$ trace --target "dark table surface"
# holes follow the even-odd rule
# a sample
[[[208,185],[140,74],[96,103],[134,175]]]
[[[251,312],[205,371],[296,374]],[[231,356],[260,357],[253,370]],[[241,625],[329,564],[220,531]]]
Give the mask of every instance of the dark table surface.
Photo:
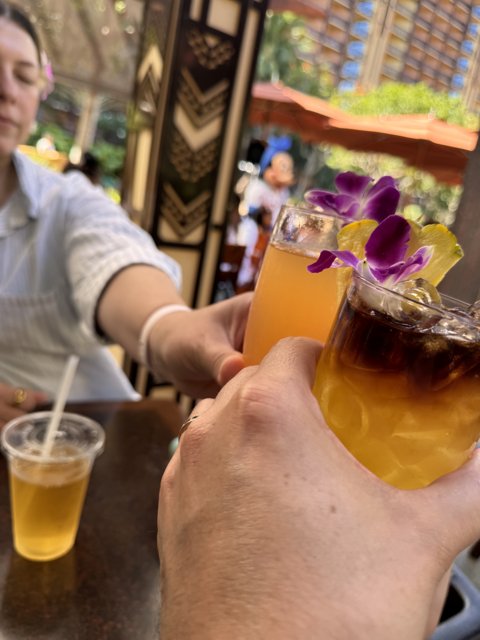
[[[106,451],[95,461],[75,546],[64,558],[44,563],[25,560],[13,550],[6,464],[2,455],[0,462],[0,640],[158,640],[159,608],[159,566],[156,545],[156,517],[160,479],[169,459],[169,444],[178,431],[183,413],[172,401],[144,400],[130,403],[94,403],[71,405],[68,409],[91,417],[103,425],[106,431]]]

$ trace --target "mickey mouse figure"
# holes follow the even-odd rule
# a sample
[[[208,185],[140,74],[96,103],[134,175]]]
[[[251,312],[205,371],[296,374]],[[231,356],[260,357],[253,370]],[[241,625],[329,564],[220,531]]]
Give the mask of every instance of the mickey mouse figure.
[[[293,158],[288,152],[291,146],[291,139],[285,136],[278,137],[270,136],[260,161],[260,177],[251,181],[246,190],[244,198],[248,210],[266,209],[272,212],[272,226],[273,226],[282,205],[286,203],[290,195],[290,186],[295,182],[293,162]]]

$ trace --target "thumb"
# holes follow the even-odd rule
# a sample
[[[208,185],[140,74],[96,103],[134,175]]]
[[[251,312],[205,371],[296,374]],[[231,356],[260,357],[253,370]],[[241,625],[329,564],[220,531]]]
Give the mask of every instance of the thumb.
[[[213,371],[215,380],[219,386],[223,386],[245,366],[245,362],[241,352],[252,295],[248,292],[213,305],[209,308],[214,312],[217,324],[217,329],[214,335],[209,334],[210,342],[208,352],[209,361],[207,365],[210,369],[213,361]]]
[[[480,449],[475,449],[469,461],[457,470],[441,478],[424,490],[431,504],[433,494],[438,513],[439,528],[444,534],[446,540],[456,554],[480,539],[480,510],[479,506],[480,488]]]
[[[230,352],[221,361],[218,373],[217,380],[220,387],[224,386],[232,378],[246,365],[242,354],[235,352]]]

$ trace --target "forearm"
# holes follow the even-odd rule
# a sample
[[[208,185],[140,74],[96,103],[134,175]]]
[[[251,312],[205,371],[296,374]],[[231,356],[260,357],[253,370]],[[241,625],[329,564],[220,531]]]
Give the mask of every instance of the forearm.
[[[258,600],[254,588],[249,596],[233,598],[224,593],[217,593],[215,597],[209,598],[205,583],[195,581],[196,591],[202,591],[202,595],[182,593],[172,600],[168,597],[162,598],[161,633],[162,640],[216,640],[223,637],[232,640],[256,640],[260,638],[274,638],[278,640],[310,640],[314,638],[320,640],[385,640],[387,636],[391,640],[423,640],[427,637],[423,620],[419,622],[417,613],[401,612],[393,606],[391,610],[399,614],[385,617],[377,611],[372,597],[371,605],[359,610],[348,600],[337,602],[319,593],[311,598],[294,597],[283,600],[279,595],[274,584],[269,585],[271,592],[269,597]],[[383,602],[381,597],[378,602],[380,609]]]
[[[101,331],[113,341],[119,344],[134,358],[138,359],[138,348],[140,332],[146,320],[155,309],[172,304],[185,304],[171,279],[159,269],[146,265],[133,265],[116,274],[107,286],[100,299],[97,309],[97,322]]]
[[[164,514],[163,535],[159,536],[163,582],[162,595],[162,640],[215,640],[220,637],[235,640],[256,640],[260,638],[274,638],[278,640],[352,640],[426,640],[428,624],[428,587],[422,587],[422,579],[407,571],[392,573],[375,559],[370,553],[364,558],[345,561],[341,557],[332,564],[330,557],[339,555],[330,542],[322,541],[321,528],[315,535],[301,538],[294,509],[290,511],[283,524],[278,518],[265,524],[258,513],[252,519],[250,511],[255,505],[255,496],[248,499],[248,509],[241,508],[238,513],[227,515],[239,499],[222,503],[222,513],[227,514],[223,533],[212,534],[216,527],[202,508],[195,527],[191,514],[188,528],[192,527],[195,544],[182,544],[189,534],[179,530],[173,540]],[[328,515],[318,519],[320,525],[331,527]],[[289,547],[290,541],[296,541],[294,554]],[[268,515],[270,508],[264,507],[264,515]],[[190,512],[195,513],[195,509],[187,503]],[[202,449],[202,443],[196,442],[196,448]],[[277,537],[284,541],[279,546]]]
[[[178,390],[195,398],[214,396],[222,385],[239,371],[245,365],[240,352],[250,297],[240,296],[187,313],[190,309],[185,303],[172,282],[163,272],[152,267],[140,265],[129,267],[119,273],[107,286],[98,305],[96,317],[100,330],[112,340],[123,346],[133,358],[146,364],[158,379],[172,383]]]

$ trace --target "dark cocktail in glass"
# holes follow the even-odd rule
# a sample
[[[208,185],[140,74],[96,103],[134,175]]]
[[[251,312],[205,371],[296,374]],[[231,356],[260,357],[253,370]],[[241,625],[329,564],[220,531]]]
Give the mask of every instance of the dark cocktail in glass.
[[[401,488],[420,488],[462,465],[469,456],[480,434],[480,320],[461,302],[442,296],[428,302],[416,300],[416,290],[409,282],[404,293],[395,292],[354,273],[335,323],[319,363],[314,391],[327,422],[342,442],[361,463],[384,480]]]

